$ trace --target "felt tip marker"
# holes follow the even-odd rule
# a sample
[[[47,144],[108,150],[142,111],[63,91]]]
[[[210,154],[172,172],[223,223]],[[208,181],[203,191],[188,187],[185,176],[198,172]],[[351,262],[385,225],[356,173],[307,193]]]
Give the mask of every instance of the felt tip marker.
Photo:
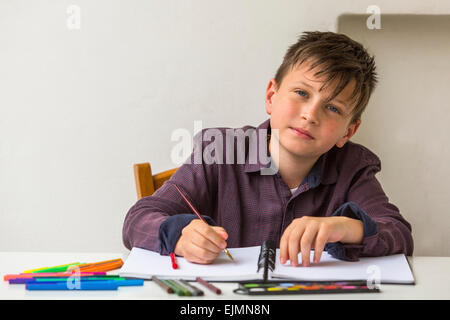
[[[174,269],[178,269],[178,265],[176,260],[175,255],[174,253],[170,253],[170,256],[172,264],[172,268]]]

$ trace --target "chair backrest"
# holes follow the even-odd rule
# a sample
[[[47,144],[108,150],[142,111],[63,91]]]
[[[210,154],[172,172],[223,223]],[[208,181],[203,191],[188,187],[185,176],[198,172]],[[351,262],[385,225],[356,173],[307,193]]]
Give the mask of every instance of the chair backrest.
[[[136,187],[137,195],[138,199],[152,195],[156,190],[162,186],[164,182],[170,179],[170,178],[175,172],[178,169],[176,168],[164,171],[160,173],[153,175],[151,168],[150,163],[146,162],[146,163],[133,164]]]

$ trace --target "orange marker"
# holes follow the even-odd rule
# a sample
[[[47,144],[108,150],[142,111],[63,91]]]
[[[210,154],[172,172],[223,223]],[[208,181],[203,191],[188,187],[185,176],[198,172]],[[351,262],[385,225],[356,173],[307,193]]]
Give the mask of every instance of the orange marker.
[[[84,264],[77,267],[71,268],[71,271],[77,270],[77,269],[82,272],[104,271],[108,271],[120,268],[123,264],[123,263],[122,259],[112,259],[114,260],[109,260],[100,262]]]
[[[81,268],[80,271],[85,272],[96,272],[109,271],[117,269],[121,267],[122,267],[123,263],[122,259],[118,259],[117,261],[101,264],[93,264],[84,268]]]

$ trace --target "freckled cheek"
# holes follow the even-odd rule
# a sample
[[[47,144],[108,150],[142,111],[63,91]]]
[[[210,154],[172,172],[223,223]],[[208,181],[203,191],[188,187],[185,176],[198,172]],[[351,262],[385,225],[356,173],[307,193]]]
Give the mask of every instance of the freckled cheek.
[[[328,140],[333,141],[340,138],[345,134],[342,133],[341,135],[341,129],[338,124],[323,123],[321,130],[322,128],[323,137]]]
[[[283,114],[287,115],[288,116],[294,116],[298,114],[299,110],[298,111],[298,107],[295,103],[288,101],[286,101],[283,110]]]
[[[282,127],[287,125],[286,124],[291,122],[293,117],[294,118],[298,115],[298,111],[296,105],[286,100],[281,100],[283,101],[279,101],[277,105],[273,110],[271,117],[272,117],[272,121],[277,124],[278,127]]]

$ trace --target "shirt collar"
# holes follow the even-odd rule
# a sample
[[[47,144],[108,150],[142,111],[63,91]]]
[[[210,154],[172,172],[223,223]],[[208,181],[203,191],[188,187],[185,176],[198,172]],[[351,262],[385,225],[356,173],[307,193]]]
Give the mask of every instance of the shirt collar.
[[[256,139],[256,161],[250,164],[249,153],[247,151],[245,162],[244,171],[248,173],[253,172],[257,172],[264,168],[269,168],[271,165],[271,159],[268,150],[267,135],[270,135],[271,130],[270,123],[270,118],[259,125],[256,129],[256,135],[254,135],[254,139]],[[334,146],[333,148],[324,154],[318,159],[308,175],[305,179],[305,182],[308,182],[311,188],[319,185],[320,183],[325,184],[334,184],[337,180],[337,171],[336,164],[330,158],[329,154],[336,151]],[[264,145],[267,151],[267,159],[260,159],[259,146],[260,148],[260,139],[266,139],[265,144],[261,144]],[[265,163],[268,159],[269,163]],[[251,145],[249,142],[249,149]]]
[[[250,159],[250,149],[253,147],[252,142],[255,143],[254,140],[249,142],[249,148],[246,154],[244,172],[255,172],[259,171],[263,168],[269,168],[271,164],[271,160],[268,148],[267,139],[268,135],[270,135],[270,119],[269,119],[260,124],[256,129],[256,134],[250,137],[250,139],[256,139],[256,159]],[[261,143],[261,145],[264,145],[267,151],[267,159],[260,159],[260,139],[266,139],[265,144]],[[265,163],[268,159],[269,163]]]

